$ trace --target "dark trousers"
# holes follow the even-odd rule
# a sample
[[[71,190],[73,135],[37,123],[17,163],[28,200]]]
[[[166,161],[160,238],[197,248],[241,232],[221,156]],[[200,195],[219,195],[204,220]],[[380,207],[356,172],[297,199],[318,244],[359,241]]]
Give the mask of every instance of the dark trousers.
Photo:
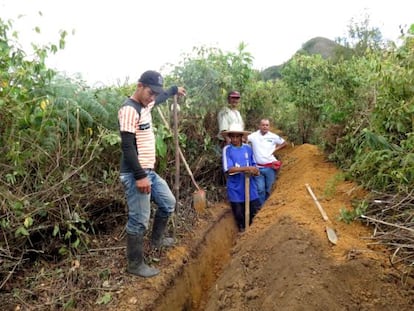
[[[239,230],[241,230],[245,229],[245,202],[230,202],[230,203],[232,210],[234,216]],[[257,213],[260,208],[260,201],[261,200],[257,199],[256,200],[250,201],[250,215],[249,224],[253,224],[252,223],[254,217]]]

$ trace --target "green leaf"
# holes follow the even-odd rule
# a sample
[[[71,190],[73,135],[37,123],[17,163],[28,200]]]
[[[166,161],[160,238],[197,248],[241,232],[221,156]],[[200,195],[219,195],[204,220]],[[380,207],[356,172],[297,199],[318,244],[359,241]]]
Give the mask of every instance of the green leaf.
[[[76,305],[76,301],[72,298],[71,298],[64,304],[63,308],[64,306],[64,310],[69,310],[75,307]]]
[[[58,251],[60,255],[66,255],[68,253],[68,249],[64,246],[63,246],[58,250],[60,251]]]
[[[158,137],[156,139],[156,147],[157,153],[159,157],[164,158],[166,156],[167,150],[167,145],[162,138]]]
[[[5,219],[1,219],[0,223],[0,227],[4,229],[6,229],[10,228],[10,223],[9,221]]]
[[[409,32],[412,34],[414,34],[414,24],[412,24],[409,29]]]
[[[111,301],[112,297],[110,293],[105,293],[105,294],[97,299],[96,304],[107,304]]]
[[[26,217],[24,221],[24,225],[27,229],[28,228],[33,225],[33,219],[29,216],[30,217]]]
[[[55,224],[54,229],[52,235],[53,236],[55,237],[59,232],[60,231],[59,226],[58,224]]]
[[[16,237],[20,236],[18,235],[29,236],[29,232],[27,231],[25,227],[21,226],[15,231],[15,237]]]
[[[72,243],[72,247],[76,249],[79,245],[80,244],[80,240],[78,237],[75,241],[75,242]]]

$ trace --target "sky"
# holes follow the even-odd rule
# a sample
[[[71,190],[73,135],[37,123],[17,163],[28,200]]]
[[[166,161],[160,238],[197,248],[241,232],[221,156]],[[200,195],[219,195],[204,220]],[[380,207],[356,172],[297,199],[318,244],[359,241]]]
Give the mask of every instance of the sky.
[[[4,20],[13,20],[13,30],[19,31],[19,42],[25,50],[29,48],[31,43],[58,43],[60,29],[69,32],[65,49],[48,58],[47,65],[70,76],[78,74],[91,86],[121,84],[126,81],[135,82],[143,71],[150,69],[164,72],[167,63],[178,65],[185,54],[190,54],[194,47],[215,47],[225,52],[236,52],[239,45],[242,41],[247,45],[246,50],[254,56],[253,67],[259,70],[286,62],[307,41],[315,37],[323,37],[333,40],[338,37],[345,37],[352,19],[361,21],[364,15],[368,13],[371,26],[379,27],[385,39],[396,41],[399,36],[399,25],[408,26],[414,23],[414,1],[408,0],[381,1],[375,0],[283,0],[161,0],[152,1],[132,0],[102,1],[81,0],[0,0],[0,17]],[[38,26],[41,30],[40,35],[33,30]]]

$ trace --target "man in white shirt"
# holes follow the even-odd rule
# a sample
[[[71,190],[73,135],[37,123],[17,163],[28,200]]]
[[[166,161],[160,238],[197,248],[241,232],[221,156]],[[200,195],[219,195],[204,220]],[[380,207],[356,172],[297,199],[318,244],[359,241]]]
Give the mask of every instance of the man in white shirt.
[[[260,121],[259,130],[248,135],[247,141],[251,144],[256,164],[260,171],[260,175],[255,177],[256,183],[261,203],[262,205],[269,196],[277,176],[277,170],[280,168],[281,162],[277,160],[274,154],[277,151],[283,148],[287,145],[286,141],[278,135],[269,131],[270,123],[269,119],[264,118]]]

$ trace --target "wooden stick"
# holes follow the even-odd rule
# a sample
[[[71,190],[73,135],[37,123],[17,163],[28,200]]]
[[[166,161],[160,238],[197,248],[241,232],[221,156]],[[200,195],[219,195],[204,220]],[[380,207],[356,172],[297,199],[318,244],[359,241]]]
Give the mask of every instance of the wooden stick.
[[[173,107],[173,131],[174,135],[175,151],[175,182],[174,186],[176,202],[177,202],[176,206],[176,210],[178,210],[179,195],[180,181],[180,157],[178,149],[179,149],[178,127],[177,97],[177,95],[174,96]]]
[[[13,274],[16,269],[21,263],[23,259],[23,253],[22,253],[20,258],[19,259],[19,260],[14,266],[11,271],[9,271],[7,276],[0,285],[0,289],[2,289],[5,284],[6,284],[9,279]]]
[[[87,251],[92,252],[109,251],[115,250],[124,249],[127,247],[125,246],[119,246],[115,247],[111,247],[103,248],[98,248],[90,249]]]
[[[305,184],[306,187],[309,193],[314,201],[322,216],[322,217],[325,221],[329,221],[329,219],[326,213],[320,204],[309,185],[310,184]]]
[[[376,219],[363,215],[361,215],[361,218],[367,219],[371,221],[380,223],[386,225],[398,228],[404,230],[410,231],[410,232],[414,233],[414,229],[410,228],[395,224],[391,223]]]
[[[201,189],[197,183],[189,166],[180,147],[178,147],[178,151],[182,161],[193,183],[196,188],[200,191]],[[171,131],[170,127],[161,110],[159,106],[157,106],[157,109],[163,122],[167,129]]]
[[[247,172],[243,173],[245,174],[245,225],[246,231],[249,227],[250,219],[250,174]]]
[[[320,204],[318,200],[314,194],[309,184],[305,184],[306,187],[309,193],[314,201],[322,216],[322,217],[326,222],[331,223],[326,213]],[[327,235],[328,239],[331,243],[336,245],[338,240],[338,238],[334,230],[334,229],[327,225],[326,224],[325,228]]]

